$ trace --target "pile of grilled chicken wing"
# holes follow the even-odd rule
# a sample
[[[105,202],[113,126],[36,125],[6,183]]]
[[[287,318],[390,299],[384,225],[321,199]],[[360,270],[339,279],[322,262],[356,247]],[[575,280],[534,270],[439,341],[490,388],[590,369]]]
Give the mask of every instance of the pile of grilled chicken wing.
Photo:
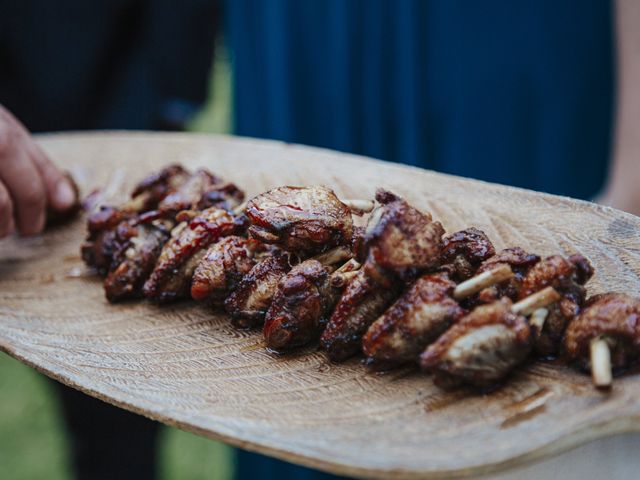
[[[88,236],[81,249],[84,263],[104,276],[104,289],[110,303],[142,297],[160,303],[190,298],[206,304],[208,308],[226,311],[238,328],[262,328],[267,348],[281,353],[318,342],[332,361],[339,362],[362,353],[369,368],[382,371],[413,363],[435,376],[436,384],[446,387],[464,384],[485,388],[498,385],[519,365],[533,357],[559,357],[592,372],[597,387],[609,387],[612,375],[632,365],[640,356],[640,300],[618,292],[587,298],[585,285],[594,273],[589,261],[581,255],[540,257],[517,247],[496,251],[490,239],[476,227],[446,235],[443,226],[393,193],[379,189],[374,201],[341,200],[327,187],[278,187],[244,202],[243,191],[203,169],[192,172],[174,164],[138,183],[128,201],[120,206],[101,206],[88,214]],[[365,228],[355,226],[353,215],[369,214]]]

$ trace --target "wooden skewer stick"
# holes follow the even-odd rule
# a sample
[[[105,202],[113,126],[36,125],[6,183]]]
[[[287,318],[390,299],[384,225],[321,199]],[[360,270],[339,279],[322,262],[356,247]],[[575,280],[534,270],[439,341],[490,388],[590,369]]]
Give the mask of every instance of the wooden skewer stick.
[[[544,324],[549,313],[549,310],[545,308],[537,308],[532,314],[529,321],[530,326],[534,328],[534,336],[539,337],[544,327]]]
[[[358,270],[354,271],[343,272],[337,271],[332,274],[330,280],[332,287],[337,288],[341,288],[346,285],[349,281],[358,275],[359,271]]]
[[[238,215],[242,213],[243,213],[246,208],[248,202],[246,200],[239,205],[233,209],[231,213],[234,215]]]
[[[365,213],[370,213],[374,209],[375,203],[373,200],[353,199],[344,199],[346,200],[341,200],[354,214],[358,215],[362,215]]]
[[[324,265],[330,265],[335,264],[346,261],[352,258],[353,255],[350,249],[344,246],[339,246],[325,252],[312,257],[313,260],[316,260]]]
[[[561,299],[560,294],[552,287],[547,287],[533,294],[514,304],[512,307],[512,312],[527,316],[531,314],[536,310],[544,307]]]
[[[336,273],[341,272],[339,273],[344,273],[351,272],[360,268],[361,268],[361,264],[354,259],[352,257],[348,262],[344,263],[341,267],[337,269]]]
[[[592,379],[595,386],[598,388],[606,389],[611,387],[612,381],[612,376],[611,357],[609,347],[606,341],[600,335],[591,340],[590,345],[590,359]]]
[[[504,264],[494,269],[482,273],[463,282],[456,286],[453,293],[453,297],[458,300],[468,297],[492,285],[500,283],[510,278],[514,275],[509,265]]]

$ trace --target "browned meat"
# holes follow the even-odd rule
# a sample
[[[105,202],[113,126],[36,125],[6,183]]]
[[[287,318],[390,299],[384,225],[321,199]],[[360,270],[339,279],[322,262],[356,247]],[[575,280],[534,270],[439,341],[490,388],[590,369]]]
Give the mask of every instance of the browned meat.
[[[608,293],[592,297],[588,302],[582,313],[571,322],[566,331],[564,344],[568,357],[585,368],[589,368],[590,358],[590,343],[593,338],[600,337],[606,341],[610,350],[612,368],[618,370],[626,368],[634,364],[640,357],[640,299],[621,293]]]
[[[166,215],[172,215],[184,210],[201,209],[215,206],[229,210],[240,204],[244,198],[244,194],[232,184],[226,183],[203,168],[198,170],[189,176],[186,181],[177,188],[168,194],[158,205],[158,210]]]
[[[179,165],[171,165],[148,176],[136,185],[131,195],[132,199],[145,197],[149,203],[138,210],[142,211],[151,210],[157,208],[159,202],[176,189],[183,185],[190,177],[189,172]]]
[[[338,245],[350,245],[352,241],[353,223],[350,209],[338,199],[334,192],[328,188],[320,186],[312,187],[294,187],[286,186],[273,189],[255,197],[247,203],[246,214],[252,224],[249,229],[249,235],[267,244],[275,244],[286,250],[298,253],[311,254],[326,250]]]
[[[189,177],[188,172],[178,165],[172,165],[147,177],[134,188],[131,199],[118,207],[108,206],[102,206],[97,210],[90,213],[88,217],[88,236],[81,248],[82,258],[88,266],[94,268],[101,274],[106,274],[112,265],[114,252],[118,248],[115,229],[120,222],[131,219],[137,215],[156,209],[159,203],[169,194],[186,182]]]
[[[393,285],[384,288],[372,280],[364,271],[360,270],[356,276],[347,284],[325,329],[321,336],[321,345],[327,352],[330,359],[334,361],[342,361],[358,353],[361,349],[361,340],[363,335],[369,327],[384,311],[391,303],[397,295],[397,288]]]
[[[88,266],[93,268],[101,274],[106,274],[112,265],[113,256],[118,247],[116,237],[116,228],[122,221],[133,219],[136,213],[118,209],[113,207],[103,206],[97,211],[89,215],[87,223],[88,225],[88,234],[87,238],[81,247],[81,255],[83,260]]]
[[[223,183],[222,182],[213,185],[206,191],[202,195],[197,205],[197,209],[200,210],[215,206],[231,211],[240,206],[244,200],[245,196],[244,192],[232,183]]]
[[[172,230],[171,237],[164,246],[153,271],[143,287],[143,292],[145,297],[155,301],[165,302],[186,297],[189,293],[193,273],[198,263],[203,257],[207,247],[222,237],[236,233],[238,226],[234,217],[226,211],[216,207],[212,207],[197,214],[187,211],[182,212],[176,217],[181,223]]]
[[[453,278],[458,281],[462,281],[474,276],[480,264],[496,254],[492,243],[484,232],[478,229],[472,227],[468,229],[456,232],[444,238],[441,256],[441,263],[451,265]]]
[[[206,300],[214,305],[221,306],[226,298],[256,263],[256,254],[264,252],[264,245],[254,240],[233,235],[224,238],[210,246],[194,272],[191,287],[191,297],[196,300]]]
[[[549,357],[557,354],[561,345],[565,330],[568,324],[580,311],[584,303],[587,291],[583,285],[593,276],[593,268],[587,259],[580,255],[574,255],[568,258],[557,255],[552,255],[540,261],[530,269],[523,279],[518,296],[519,300],[524,298],[546,287],[551,286],[563,296],[562,300],[548,308],[549,312],[541,332],[536,337],[534,348],[539,355]]]
[[[436,382],[442,385],[453,385],[457,383],[466,383],[481,387],[491,386],[506,377],[530,352],[530,329],[525,318],[511,312],[512,301],[505,297],[498,301],[478,307],[457,322],[423,352],[420,358],[420,364],[423,370],[436,373]]]
[[[492,270],[501,265],[508,265],[514,273],[514,277],[497,285],[487,288],[481,291],[476,298],[470,299],[469,305],[479,303],[490,303],[495,301],[504,296],[506,296],[515,301],[518,297],[521,282],[528,270],[540,260],[539,256],[533,254],[529,254],[519,247],[503,249],[502,250],[481,264],[476,273],[477,274]]]
[[[235,289],[225,301],[225,309],[231,315],[233,324],[241,328],[247,328],[261,325],[268,309],[276,292],[280,279],[289,271],[291,258],[286,252],[276,250],[254,265],[252,269],[244,276]]]
[[[363,338],[362,346],[368,364],[378,369],[390,368],[404,363],[417,361],[419,355],[429,344],[435,340],[454,322],[463,315],[464,311],[451,296],[455,284],[443,273],[422,276],[379,318],[369,328]]]
[[[127,299],[140,297],[142,293],[142,286],[154,268],[163,246],[169,238],[172,222],[155,221],[147,224],[140,224],[133,220],[121,222],[115,230],[116,243],[119,251],[114,255],[113,266],[105,280],[104,287],[107,299],[111,302],[115,302]]]
[[[329,315],[338,298],[339,290],[332,286],[330,270],[317,260],[309,259],[295,266],[280,280],[276,293],[266,315],[263,331],[267,345],[271,349],[278,351],[288,350],[306,344],[313,340],[318,339]]]
[[[373,211],[368,222],[363,243],[364,269],[370,278],[381,285],[388,285],[398,278],[404,281],[409,281],[424,272],[434,268],[439,264],[444,230],[440,222],[433,222],[431,215],[419,211],[411,206],[403,199],[388,191],[378,190],[375,197],[381,205]]]

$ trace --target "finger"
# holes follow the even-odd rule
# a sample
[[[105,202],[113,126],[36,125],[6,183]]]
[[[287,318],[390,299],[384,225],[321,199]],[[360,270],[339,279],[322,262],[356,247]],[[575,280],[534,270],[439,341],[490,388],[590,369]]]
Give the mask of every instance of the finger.
[[[12,232],[14,226],[13,215],[13,207],[10,195],[8,191],[1,181],[0,183],[0,238],[6,237],[8,235]]]
[[[43,180],[46,190],[47,203],[55,210],[64,212],[74,206],[77,200],[76,195],[76,191],[69,178],[63,172],[59,170],[35,142],[31,144],[30,155]]]
[[[39,172],[28,155],[27,146],[30,139],[22,133],[18,126],[10,122],[0,122],[0,179],[3,183],[11,198],[17,227],[20,233],[27,235],[36,234],[42,231],[45,223],[46,190]]]

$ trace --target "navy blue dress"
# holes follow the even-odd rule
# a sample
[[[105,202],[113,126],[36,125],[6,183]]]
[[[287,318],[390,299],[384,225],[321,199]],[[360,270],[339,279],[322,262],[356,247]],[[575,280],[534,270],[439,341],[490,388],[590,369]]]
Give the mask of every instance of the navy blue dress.
[[[234,80],[235,130],[237,134],[316,145],[466,176],[582,198],[592,196],[601,186],[609,151],[613,99],[611,5],[607,0],[523,0],[516,2],[489,0],[234,0],[227,3],[227,40],[232,52]]]
[[[523,0],[516,2],[493,0],[233,0],[227,3],[227,40],[232,56],[234,81],[234,121],[236,134],[321,146],[460,175],[587,199],[597,193],[604,180],[610,147],[613,94],[611,3],[600,0]],[[329,476],[241,451],[238,455],[238,478],[319,479]]]

